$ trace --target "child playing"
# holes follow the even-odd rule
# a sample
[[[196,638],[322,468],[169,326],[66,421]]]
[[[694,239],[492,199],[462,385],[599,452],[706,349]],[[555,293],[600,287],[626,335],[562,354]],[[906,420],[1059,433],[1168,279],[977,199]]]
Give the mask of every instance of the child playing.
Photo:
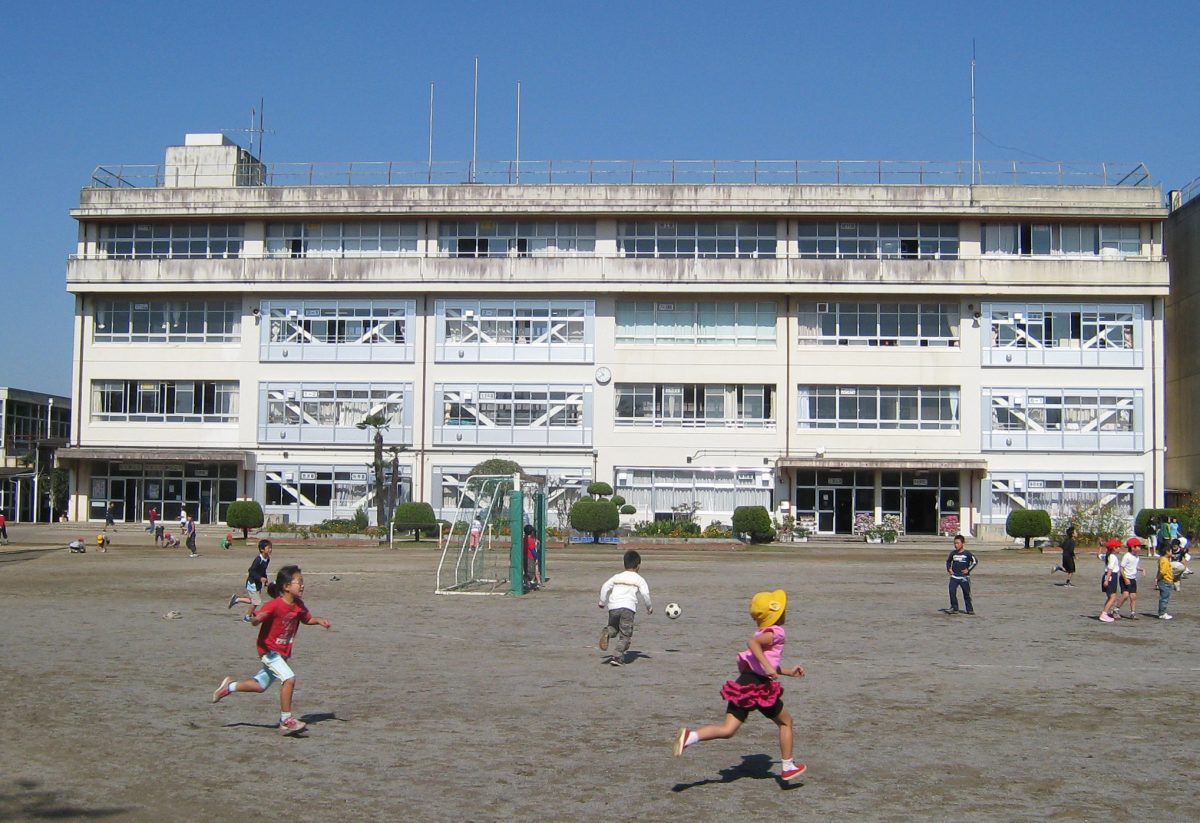
[[[257,648],[263,667],[253,678],[239,682],[227,676],[213,694],[212,701],[216,703],[234,691],[264,693],[274,679],[281,681],[279,731],[285,735],[294,735],[304,730],[307,724],[292,715],[291,706],[295,683],[295,675],[288,663],[298,625],[320,625],[329,630],[331,623],[326,619],[313,616],[301,598],[304,588],[303,577],[299,566],[289,565],[280,569],[274,583],[269,584],[268,593],[273,599],[257,611],[251,619],[252,624],[260,626],[257,642]]]
[[[533,590],[541,589],[542,585],[540,574],[540,566],[538,554],[539,550],[534,526],[525,524],[523,532],[524,536],[523,541],[524,546],[525,574],[526,587]]]
[[[108,547],[111,543],[110,538],[104,533],[99,533],[96,537],[97,546],[101,552],[106,552]]]
[[[803,677],[805,672],[802,666],[780,667],[786,637],[784,627],[787,596],[783,589],[770,592],[759,592],[751,599],[750,612],[758,627],[750,639],[746,650],[737,657],[738,675],[736,679],[727,681],[721,689],[721,695],[727,702],[725,719],[722,723],[704,726],[694,730],[682,727],[676,737],[673,750],[675,757],[681,756],[686,748],[705,740],[732,738],[745,721],[751,709],[755,709],[778,725],[782,761],[781,776],[786,782],[806,772],[805,764],[792,761],[793,719],[781,702],[782,688],[778,681],[779,676]]]
[[[180,546],[180,541],[169,532],[165,532],[163,538],[162,546],[165,548],[175,548]]]
[[[238,603],[243,603],[250,606],[247,614],[242,618],[244,622],[251,622],[256,611],[262,604],[260,591],[264,588],[268,588],[268,568],[273,548],[272,542],[267,539],[261,539],[258,544],[258,554],[248,570],[246,582],[244,588],[245,594],[235,594],[230,597],[227,608],[231,608]]]
[[[1159,545],[1158,552],[1159,557],[1156,579],[1156,585],[1159,591],[1159,598],[1157,615],[1160,620],[1170,620],[1174,618],[1167,611],[1175,580],[1170,557],[1169,547],[1165,543]]]
[[[612,666],[622,666],[631,641],[639,595],[645,604],[647,615],[654,614],[647,583],[639,573],[641,560],[640,554],[634,550],[627,550],[623,556],[624,571],[609,578],[601,587],[599,608],[608,608],[608,621],[600,635],[599,648],[606,652],[611,637],[618,637],[615,652],[609,661]]]
[[[229,531],[222,539],[220,543],[220,547],[224,550],[231,550],[233,543],[233,534]]]

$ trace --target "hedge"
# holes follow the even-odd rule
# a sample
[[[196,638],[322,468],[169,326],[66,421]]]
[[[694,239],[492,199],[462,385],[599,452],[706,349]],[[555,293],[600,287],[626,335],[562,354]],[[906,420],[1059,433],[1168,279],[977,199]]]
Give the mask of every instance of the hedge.
[[[1025,548],[1029,548],[1031,538],[1049,536],[1052,530],[1052,525],[1049,513],[1044,510],[1019,509],[1011,512],[1006,519],[1005,528],[1007,534],[1012,537],[1023,538],[1025,542]]]
[[[770,514],[764,506],[741,506],[734,510],[732,520],[732,529],[735,534],[748,534],[752,543],[768,543],[773,541],[776,535]]]
[[[249,500],[238,500],[230,503],[226,517],[226,523],[229,528],[242,530],[243,539],[247,538],[249,529],[257,529],[263,527],[265,520],[263,509],[257,501]]]

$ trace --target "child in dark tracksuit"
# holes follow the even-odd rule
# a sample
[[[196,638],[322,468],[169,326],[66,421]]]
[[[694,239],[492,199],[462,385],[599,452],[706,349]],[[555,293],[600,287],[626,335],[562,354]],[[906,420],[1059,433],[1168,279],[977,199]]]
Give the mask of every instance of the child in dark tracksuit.
[[[971,595],[970,574],[977,564],[977,560],[971,552],[965,548],[965,538],[961,535],[956,535],[954,539],[954,547],[948,556],[946,562],[946,570],[949,577],[949,590],[950,606],[948,613],[955,614],[959,613],[957,590],[961,587],[965,603],[965,613],[969,615],[974,614]]]

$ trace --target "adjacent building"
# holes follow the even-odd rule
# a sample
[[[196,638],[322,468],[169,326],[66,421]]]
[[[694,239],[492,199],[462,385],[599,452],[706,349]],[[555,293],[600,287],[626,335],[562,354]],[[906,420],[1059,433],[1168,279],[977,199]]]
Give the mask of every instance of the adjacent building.
[[[1165,239],[1171,274],[1171,292],[1166,305],[1166,332],[1167,344],[1166,377],[1167,473],[1168,503],[1175,504],[1200,490],[1200,433],[1190,420],[1191,412],[1200,407],[1200,331],[1200,240],[1200,177],[1182,189],[1170,193],[1171,212],[1166,223]]]
[[[13,522],[51,522],[61,514],[58,506],[66,502],[65,497],[57,502],[52,495],[54,487],[53,473],[56,450],[68,442],[71,413],[71,399],[63,396],[0,386],[0,430],[4,433],[0,445],[0,513]]]
[[[67,268],[68,290],[76,296],[73,430],[74,517],[97,519],[111,502],[135,520],[155,505],[169,519],[183,505],[206,521],[220,520],[229,501],[253,496],[271,516],[309,523],[373,507],[370,414],[381,414],[403,492],[451,515],[468,469],[491,455],[512,458],[562,491],[604,479],[647,519],[694,508],[700,522],[726,521],[739,504],[791,509],[821,533],[848,534],[863,520],[896,515],[909,533],[997,530],[1012,509],[1111,504],[1131,513],[1163,499],[1163,310],[1168,287],[1162,195],[1143,169],[1007,164],[1002,170],[968,164],[747,162],[265,165],[220,135],[189,135],[159,166],[98,168],[75,210],[80,240]]]

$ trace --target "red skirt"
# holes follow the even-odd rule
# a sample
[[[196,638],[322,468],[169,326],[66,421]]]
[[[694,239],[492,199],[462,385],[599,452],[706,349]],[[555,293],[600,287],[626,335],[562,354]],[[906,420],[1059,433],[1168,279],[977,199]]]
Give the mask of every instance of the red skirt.
[[[779,701],[783,692],[781,684],[776,680],[772,680],[750,671],[742,671],[735,680],[726,681],[720,691],[721,697],[739,708],[752,709],[769,708]]]

